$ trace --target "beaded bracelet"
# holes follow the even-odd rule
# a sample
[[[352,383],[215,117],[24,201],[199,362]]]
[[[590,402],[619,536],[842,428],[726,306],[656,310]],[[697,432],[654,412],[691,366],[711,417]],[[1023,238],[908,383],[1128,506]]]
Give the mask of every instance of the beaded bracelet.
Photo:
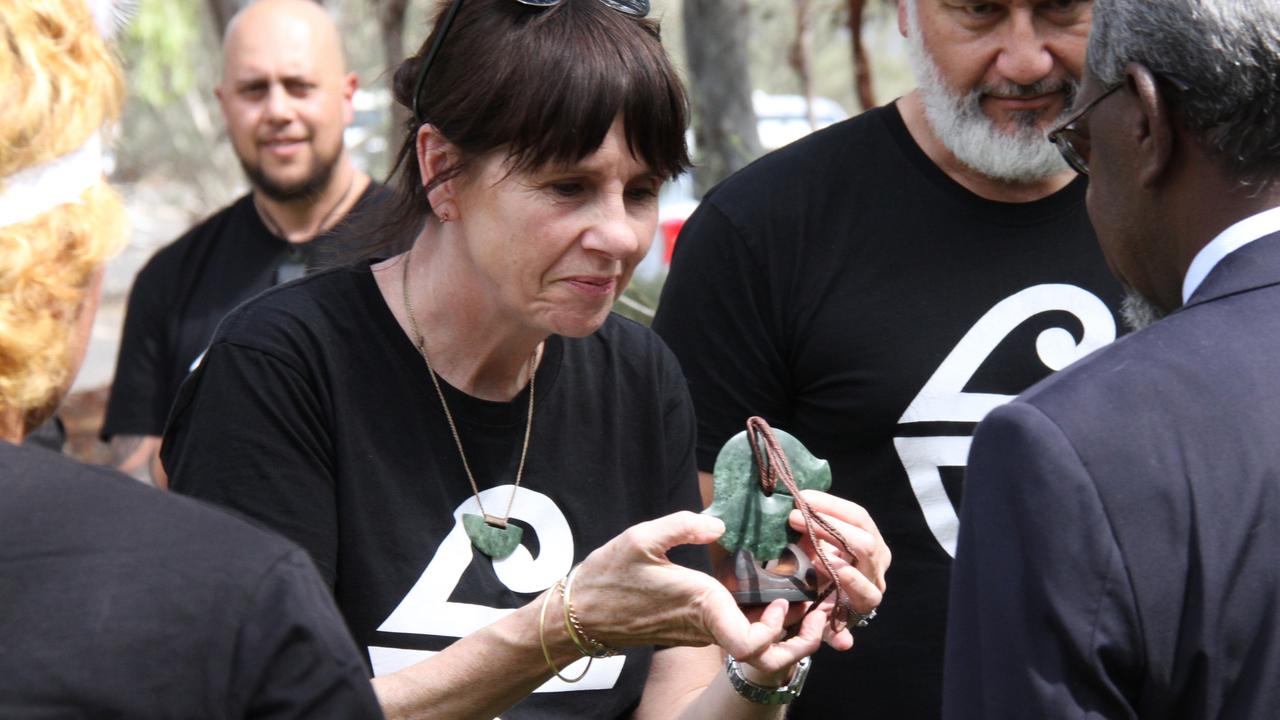
[[[580,565],[572,569],[566,578],[563,585],[563,611],[565,628],[567,633],[583,655],[588,658],[599,659],[610,657],[618,654],[617,650],[613,649],[591,637],[584,629],[573,607],[571,597],[571,588],[577,571]]]
[[[539,614],[539,638],[544,657],[555,677],[566,683],[575,683],[581,681],[590,670],[592,659],[589,655],[587,665],[579,676],[575,678],[569,678],[564,676],[553,660],[545,638],[545,616],[548,603],[554,592],[559,592],[564,598],[566,581],[562,579],[557,581],[554,587],[544,595]]]

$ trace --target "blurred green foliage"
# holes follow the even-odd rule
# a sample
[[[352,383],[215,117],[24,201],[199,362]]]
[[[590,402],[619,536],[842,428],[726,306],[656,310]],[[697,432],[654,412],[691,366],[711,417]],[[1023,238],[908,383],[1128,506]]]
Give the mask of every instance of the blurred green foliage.
[[[665,275],[665,271],[659,275],[651,277],[633,277],[622,296],[614,306],[614,311],[622,315],[647,326],[652,322],[653,314],[657,307]]]
[[[209,20],[203,15],[204,6],[195,2],[168,0],[140,0],[137,13],[127,27],[121,42],[121,51],[128,71],[131,94],[154,107],[163,107],[180,97],[196,84],[196,50],[201,47],[200,36]],[[206,58],[206,61],[218,62],[218,58]]]

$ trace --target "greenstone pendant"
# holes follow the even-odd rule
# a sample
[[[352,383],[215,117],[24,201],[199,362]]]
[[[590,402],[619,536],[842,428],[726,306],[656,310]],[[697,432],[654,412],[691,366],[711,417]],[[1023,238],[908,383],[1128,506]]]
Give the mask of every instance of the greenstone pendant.
[[[501,560],[511,555],[520,543],[523,533],[522,528],[501,518],[464,513],[462,517],[464,528],[473,546],[481,552],[495,560]]]
[[[788,490],[780,483],[771,495],[766,495],[760,486],[759,475],[747,432],[743,431],[731,438],[721,449],[714,467],[714,501],[703,513],[720,518],[726,524],[726,531],[717,542],[730,552],[746,548],[760,562],[778,559],[787,545],[800,537],[788,525],[788,517],[795,504]],[[798,489],[828,490],[831,484],[831,471],[827,461],[815,457],[793,436],[774,427],[774,432],[790,464]]]

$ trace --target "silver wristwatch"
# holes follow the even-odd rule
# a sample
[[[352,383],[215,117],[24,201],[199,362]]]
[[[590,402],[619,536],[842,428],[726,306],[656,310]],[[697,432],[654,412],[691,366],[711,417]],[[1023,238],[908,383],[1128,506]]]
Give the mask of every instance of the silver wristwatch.
[[[744,677],[738,662],[731,656],[727,656],[726,671],[730,684],[737,693],[750,702],[768,705],[783,705],[791,703],[800,693],[810,668],[810,657],[805,657],[796,666],[792,678],[785,684],[779,687],[768,687],[755,684]]]

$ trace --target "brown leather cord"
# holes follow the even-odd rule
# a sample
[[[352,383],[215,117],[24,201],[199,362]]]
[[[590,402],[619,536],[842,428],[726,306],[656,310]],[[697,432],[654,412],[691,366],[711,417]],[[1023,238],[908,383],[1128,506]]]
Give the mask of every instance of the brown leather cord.
[[[762,417],[754,416],[747,420],[748,437],[753,452],[762,489],[772,495],[780,479],[792,496],[805,521],[805,527],[819,560],[832,580],[808,609],[805,616],[819,606],[828,595],[835,593],[834,609],[829,619],[829,626],[835,634],[846,628],[852,608],[848,599],[836,580],[836,573],[829,558],[819,542],[814,525],[823,528],[849,556],[853,565],[857,563],[857,556],[839,531],[828,521],[816,513],[801,494],[795,482],[787,457],[771,427]]]

